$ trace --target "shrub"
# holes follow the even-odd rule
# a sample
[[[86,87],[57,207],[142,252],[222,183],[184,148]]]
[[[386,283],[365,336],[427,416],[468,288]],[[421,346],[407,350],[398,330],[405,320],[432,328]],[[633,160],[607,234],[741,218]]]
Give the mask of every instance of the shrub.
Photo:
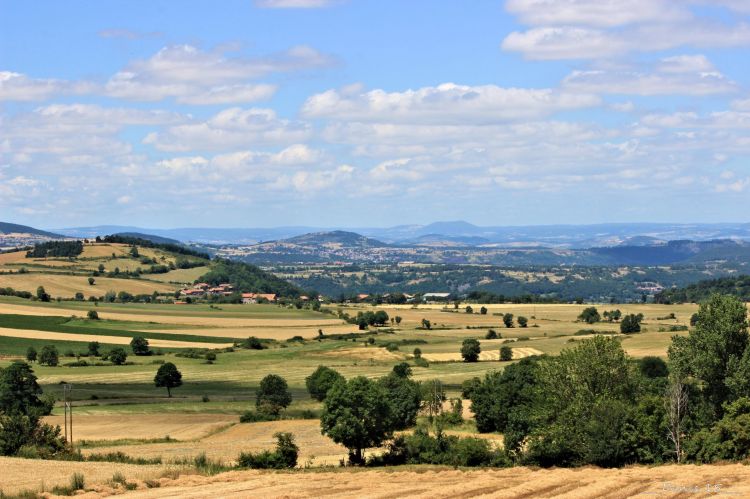
[[[388,343],[385,347],[387,351],[392,352],[397,351],[399,350],[399,346],[395,343]]]
[[[113,347],[107,355],[107,359],[114,365],[123,365],[127,358],[127,354],[124,348],[120,347]]]
[[[419,367],[428,368],[429,366],[429,362],[425,359],[420,356],[420,357],[414,359],[414,362],[415,366]]]
[[[267,348],[258,338],[252,336],[243,341],[242,346],[247,349],[260,350]]]
[[[498,335],[496,331],[493,329],[489,329],[485,336],[485,339],[491,340],[492,339],[498,339]]]
[[[133,352],[136,356],[144,356],[153,355],[149,348],[149,343],[147,339],[143,337],[138,336],[131,339],[130,345]]]
[[[89,310],[87,313],[87,318],[90,320],[99,320],[99,316],[97,311],[95,310]]]
[[[37,350],[30,346],[27,350],[26,355],[26,360],[29,362],[33,362],[37,360]]]
[[[274,415],[263,412],[257,411],[245,411],[240,417],[240,423],[249,423],[270,421],[274,421],[279,419],[277,415]]]
[[[240,467],[259,469],[275,469],[294,468],[297,463],[299,449],[295,442],[294,437],[291,433],[283,432],[278,432],[273,435],[277,440],[276,449],[272,451],[265,450],[258,453],[241,453],[237,460]]]
[[[413,349],[413,355],[414,359],[421,359],[422,353],[421,349],[417,347]]]

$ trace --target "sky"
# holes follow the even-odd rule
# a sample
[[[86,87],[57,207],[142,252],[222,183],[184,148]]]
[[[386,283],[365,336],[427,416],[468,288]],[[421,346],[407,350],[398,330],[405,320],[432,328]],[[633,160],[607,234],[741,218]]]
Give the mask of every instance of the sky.
[[[114,224],[153,227],[387,226],[461,219],[480,225],[581,224],[615,222],[750,222],[750,0],[387,0],[55,1],[0,1],[0,220],[46,228]]]

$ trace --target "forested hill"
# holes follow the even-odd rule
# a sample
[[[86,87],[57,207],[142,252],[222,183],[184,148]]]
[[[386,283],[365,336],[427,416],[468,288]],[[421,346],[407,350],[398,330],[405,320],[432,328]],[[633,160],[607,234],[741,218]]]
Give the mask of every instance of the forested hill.
[[[22,234],[30,234],[52,238],[57,239],[61,239],[65,237],[60,235],[38,229],[28,226],[4,222],[0,222],[0,234],[9,234],[13,233]]]
[[[750,301],[750,275],[741,275],[739,276],[727,277],[709,280],[705,280],[682,288],[676,288],[662,291],[655,296],[655,302],[660,303],[701,302],[706,300],[713,294],[717,293],[721,294],[737,296],[744,301]]]
[[[297,286],[259,268],[250,264],[222,259],[217,259],[212,262],[211,270],[197,280],[214,285],[229,283],[233,285],[238,292],[274,293],[281,296],[295,298],[303,294]]]

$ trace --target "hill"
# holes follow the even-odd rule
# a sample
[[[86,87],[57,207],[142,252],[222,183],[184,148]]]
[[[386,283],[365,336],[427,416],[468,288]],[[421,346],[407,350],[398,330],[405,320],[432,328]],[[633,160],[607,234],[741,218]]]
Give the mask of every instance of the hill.
[[[385,243],[353,232],[343,231],[331,231],[329,232],[316,232],[301,235],[279,241],[276,243],[305,246],[330,246],[334,245],[343,247],[358,248],[383,247],[388,246]],[[273,244],[274,242],[264,243],[267,244]]]
[[[750,275],[741,275],[739,276],[725,277],[721,278],[701,281],[682,288],[676,288],[662,291],[655,296],[655,302],[663,304],[692,302],[697,303],[708,299],[711,295],[716,293],[733,295],[738,297],[744,301],[750,301]]]
[[[156,235],[137,232],[119,232],[112,235],[117,236],[138,239],[148,241],[159,244],[173,244],[178,245],[183,244],[179,240],[161,236]]]
[[[65,238],[65,236],[45,231],[28,226],[4,222],[0,222],[0,234],[28,234],[50,238],[57,239]]]

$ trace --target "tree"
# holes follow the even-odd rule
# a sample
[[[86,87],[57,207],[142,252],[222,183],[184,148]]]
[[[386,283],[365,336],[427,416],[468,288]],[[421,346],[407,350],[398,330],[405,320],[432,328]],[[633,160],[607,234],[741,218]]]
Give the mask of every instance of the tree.
[[[36,291],[36,297],[41,301],[45,302],[49,302],[51,297],[50,296],[50,295],[46,293],[45,289],[43,286],[39,286]]]
[[[643,375],[648,378],[665,378],[669,375],[668,367],[665,361],[659,357],[653,356],[645,356],[640,361],[640,370]]]
[[[311,398],[322,402],[326,397],[327,393],[330,389],[338,380],[343,379],[342,375],[336,371],[328,367],[320,365],[310,376],[306,377],[306,386]]]
[[[388,392],[388,399],[392,406],[393,410],[393,430],[402,430],[412,426],[416,423],[416,418],[420,408],[422,399],[419,383],[411,380],[406,376],[399,375],[396,371],[397,364],[392,373],[377,381]]]
[[[375,312],[374,316],[374,320],[373,324],[382,326],[386,325],[389,320],[389,316],[388,315],[385,311],[381,310]]]
[[[290,405],[292,401],[292,396],[285,379],[278,375],[270,374],[261,379],[259,389],[256,394],[256,408],[262,413],[274,416],[278,416],[281,411]]]
[[[35,348],[31,346],[27,348],[26,356],[26,360],[29,362],[33,362],[37,360],[37,352]]]
[[[460,351],[465,363],[466,362],[477,362],[481,351],[480,341],[472,338],[468,338],[463,341],[462,346]]]
[[[151,352],[149,348],[149,344],[148,340],[143,337],[138,336],[131,339],[130,345],[133,352],[136,356],[144,356],[151,355]]]
[[[421,359],[422,355],[422,352],[420,348],[419,347],[415,347],[413,351],[413,357],[416,359]]]
[[[122,365],[126,362],[127,354],[124,348],[120,347],[113,347],[109,352],[107,356],[110,362],[115,365]]]
[[[473,308],[469,305],[468,304],[465,308],[465,313],[470,314],[474,313],[473,312]]]
[[[578,317],[578,320],[585,322],[588,324],[593,324],[600,321],[601,319],[600,315],[596,307],[586,307],[581,313]]]
[[[90,320],[99,320],[99,316],[97,311],[95,310],[89,310],[87,313],[87,318]]]
[[[499,360],[502,361],[508,361],[512,360],[513,355],[512,350],[512,348],[506,345],[500,348]]]
[[[136,245],[132,245],[130,249],[130,256],[133,258],[139,258],[140,255],[138,249]]]
[[[624,316],[620,325],[620,332],[624,334],[631,334],[640,332],[641,328],[640,323],[642,319],[642,315],[629,314]]]
[[[379,446],[392,436],[394,424],[393,407],[389,400],[388,393],[382,385],[362,376],[347,380],[340,380],[334,384],[326,397],[321,418],[321,431],[334,441],[348,448],[351,463],[364,464],[363,449]]]
[[[4,369],[0,369],[0,414],[29,416],[36,419],[50,413],[52,408],[51,402],[41,400],[42,388],[37,384],[37,379],[28,363],[16,361]]]
[[[88,356],[94,357],[98,357],[100,354],[100,343],[97,341],[93,341],[88,343]]]
[[[486,315],[488,311],[488,309],[484,306],[483,305],[480,309],[480,314],[482,315]]]
[[[697,323],[699,318],[699,314],[697,313],[695,313],[691,315],[690,322],[690,326],[692,327],[696,326]]]
[[[171,398],[171,389],[182,385],[182,374],[172,362],[166,362],[159,367],[155,376],[154,381],[156,388],[164,387],[167,389],[169,398]]]
[[[403,319],[399,316],[395,316],[395,321],[397,325],[401,325],[400,324],[402,320]]]
[[[95,285],[95,278],[93,277],[89,277],[88,280],[88,284],[91,286]]]
[[[401,378],[409,378],[412,374],[411,368],[408,363],[404,362],[395,365],[392,370],[392,374],[393,374]]]
[[[59,365],[59,355],[58,351],[54,345],[45,345],[41,350],[39,357],[39,364],[53,367]]]
[[[606,311],[602,314],[603,316],[608,322],[619,321],[622,315],[620,310],[619,309],[615,309],[615,310]]]
[[[81,292],[76,292],[74,297],[76,301],[83,301],[84,299],[85,298],[83,293]]]
[[[425,329],[430,330],[431,328],[431,323],[428,319],[424,318],[421,321],[422,327]]]
[[[98,268],[98,272],[101,273],[105,272],[105,266],[103,264],[99,264]]]
[[[528,325],[528,320],[527,318],[523,316],[519,316],[517,319],[517,321],[520,327],[522,328],[526,328]]]
[[[513,328],[513,319],[514,315],[511,313],[507,313],[503,315],[503,322],[506,328]]]
[[[485,339],[491,340],[492,339],[498,339],[498,336],[497,332],[493,329],[489,329],[487,333],[485,335]]]
[[[680,379],[675,378],[670,381],[667,391],[666,400],[665,400],[668,418],[668,436],[674,447],[674,451],[678,464],[682,461],[683,450],[682,446],[683,432],[684,434],[683,421],[687,413],[688,396],[687,389]]]
[[[730,385],[742,363],[748,344],[748,335],[747,310],[745,304],[736,297],[727,295],[712,295],[710,299],[699,307],[697,324],[686,337],[674,337],[669,350],[670,369],[681,379],[686,380],[690,378],[694,380],[704,399],[711,405],[714,419],[720,419],[723,414],[723,404],[733,398]]]

